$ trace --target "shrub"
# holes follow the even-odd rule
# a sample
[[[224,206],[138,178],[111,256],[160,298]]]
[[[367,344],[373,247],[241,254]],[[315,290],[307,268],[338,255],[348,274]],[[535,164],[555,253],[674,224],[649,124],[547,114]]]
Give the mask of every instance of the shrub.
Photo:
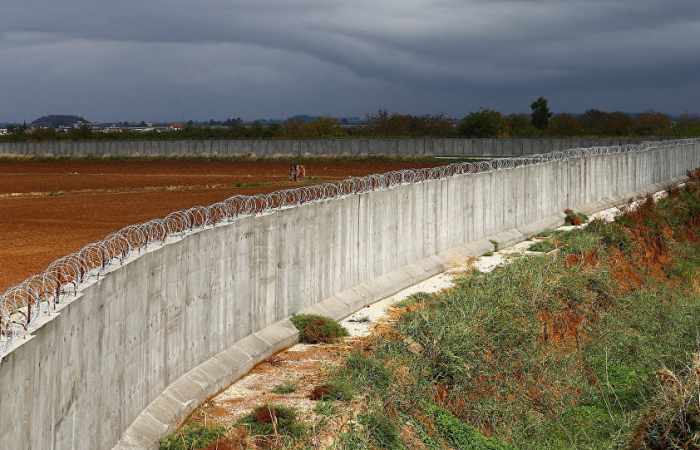
[[[179,431],[161,440],[159,446],[159,450],[195,450],[204,448],[221,438],[226,434],[225,428],[218,426],[204,426],[200,424],[194,423],[184,427]]]
[[[582,213],[574,211],[570,209],[566,209],[564,212],[566,216],[565,219],[565,223],[568,225],[572,225],[577,226],[582,224],[588,221],[588,216]]]
[[[292,316],[291,321],[299,331],[300,335],[300,341],[306,343],[312,344],[333,342],[340,338],[348,335],[347,330],[332,319],[323,316],[302,314]]]
[[[304,429],[303,425],[297,419],[296,411],[292,408],[279,405],[271,405],[267,404],[256,407],[253,412],[241,419],[239,423],[247,427],[251,435],[261,437],[267,437],[277,435],[287,436],[297,438],[303,435]]]

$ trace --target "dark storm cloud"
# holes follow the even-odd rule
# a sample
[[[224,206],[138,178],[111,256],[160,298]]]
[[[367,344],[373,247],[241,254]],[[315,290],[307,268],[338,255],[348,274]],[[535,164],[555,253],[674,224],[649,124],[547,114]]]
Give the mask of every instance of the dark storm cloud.
[[[110,2],[90,0],[4,0],[0,8],[0,120],[29,119],[40,114],[60,112],[85,114],[93,119],[144,118],[186,118],[282,116],[298,113],[329,114],[361,114],[382,107],[398,111],[460,114],[483,106],[522,112],[534,96],[547,95],[557,110],[579,111],[591,107],[628,110],[654,108],[670,112],[699,109],[700,91],[697,81],[700,64],[700,8],[696,0],[466,0],[392,0],[343,2],[335,0],[186,0],[123,0]]]

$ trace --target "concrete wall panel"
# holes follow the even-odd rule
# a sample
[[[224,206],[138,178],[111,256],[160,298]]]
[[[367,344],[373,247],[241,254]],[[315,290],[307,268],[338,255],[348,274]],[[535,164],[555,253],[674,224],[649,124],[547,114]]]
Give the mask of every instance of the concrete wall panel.
[[[87,156],[108,157],[144,157],[213,156],[230,157],[244,155],[251,155],[259,157],[288,156],[358,156],[362,155],[414,157],[421,156],[453,156],[510,157],[564,150],[568,148],[585,147],[593,145],[616,145],[624,143],[639,143],[638,139],[459,139],[406,138],[398,139],[353,139],[273,140],[147,141],[73,141],[0,143],[0,157],[27,157],[31,156],[52,157],[83,157]]]

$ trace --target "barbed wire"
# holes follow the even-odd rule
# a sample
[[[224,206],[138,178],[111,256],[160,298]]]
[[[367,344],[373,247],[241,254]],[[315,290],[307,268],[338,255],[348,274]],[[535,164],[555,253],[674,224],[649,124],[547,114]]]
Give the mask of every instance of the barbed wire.
[[[84,247],[76,253],[57,259],[45,270],[8,289],[0,295],[0,359],[15,340],[25,335],[41,317],[49,318],[67,296],[76,296],[82,285],[90,279],[98,278],[117,264],[122,265],[127,258],[144,253],[150,245],[161,245],[170,237],[179,237],[224,223],[230,223],[241,217],[256,215],[295,206],[374,191],[389,189],[395,186],[465,175],[508,169],[549,162],[611,154],[638,152],[684,145],[699,145],[700,138],[675,141],[651,142],[605,147],[579,148],[548,153],[473,162],[461,162],[429,168],[408,169],[345,179],[340,181],[283,190],[265,194],[247,195],[236,195],[208,206],[196,206],[170,213],[166,217],[128,226]]]

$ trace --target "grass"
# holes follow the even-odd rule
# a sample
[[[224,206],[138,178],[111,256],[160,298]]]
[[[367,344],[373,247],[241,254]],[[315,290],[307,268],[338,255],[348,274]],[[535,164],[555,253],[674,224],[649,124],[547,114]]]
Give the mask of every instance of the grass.
[[[388,389],[391,383],[391,372],[383,365],[382,361],[374,357],[362,354],[362,353],[355,351],[346,359],[345,367],[341,371],[341,380],[343,376],[354,389],[364,389],[370,385],[374,390],[384,391]]]
[[[305,428],[303,424],[297,420],[297,412],[292,408],[286,406],[266,404],[257,407],[249,414],[244,417],[237,423],[246,427],[250,436],[263,439],[273,437],[300,438],[305,432]]]
[[[323,416],[328,417],[332,416],[336,414],[336,407],[333,401],[327,400],[318,401],[314,407],[314,412],[319,415]]]
[[[551,236],[554,234],[554,230],[550,229],[546,229],[546,230],[540,232],[535,235],[534,237],[542,238],[546,238]]]
[[[542,240],[534,243],[535,244],[530,245],[528,249],[529,251],[547,253],[556,249],[556,245],[551,242],[552,241],[546,240]]]
[[[301,342],[311,344],[335,342],[340,338],[348,335],[347,330],[335,321],[326,317],[316,315],[300,314],[291,317],[291,321],[299,331],[299,338]]]
[[[184,427],[179,431],[161,440],[159,446],[159,450],[196,450],[204,448],[215,442],[226,434],[226,428],[215,426],[205,426],[193,423]]]
[[[667,369],[657,370],[656,377],[660,387],[656,398],[652,400],[636,429],[631,442],[631,447],[636,448],[659,449],[673,449],[700,448],[700,435],[697,430],[700,429],[700,383],[700,354],[695,353],[692,363],[680,373],[675,373]]]
[[[452,447],[462,450],[511,450],[514,448],[495,439],[488,438],[482,435],[479,431],[463,422],[448,411],[435,405],[429,405],[427,408],[430,412],[438,432]]]
[[[293,393],[297,390],[297,386],[296,383],[291,382],[287,381],[275,387],[272,391],[273,393],[277,394],[281,394],[281,395]]]
[[[373,412],[359,416],[358,420],[365,428],[369,437],[374,444],[380,448],[391,450],[401,450],[405,448],[402,443],[398,430],[394,422],[387,418],[385,414],[378,412]]]
[[[352,399],[354,392],[353,388],[347,380],[340,378],[338,378],[318,386],[313,389],[310,395],[310,399],[314,400],[331,401],[335,400],[344,401],[348,401]]]
[[[343,377],[368,400],[358,424],[339,438],[338,448],[412,448],[398,430],[409,430],[428,448],[489,449],[520,449],[698,448],[686,444],[700,438],[699,369],[687,364],[697,354],[700,317],[700,238],[695,231],[700,223],[700,188],[697,181],[655,205],[651,202],[611,223],[592,221],[588,227],[567,232],[552,232],[547,240],[562,251],[554,258],[522,257],[488,274],[468,273],[457,280],[455,288],[436,295],[416,295],[402,303],[406,310],[391,327],[349,356],[337,376]]]

